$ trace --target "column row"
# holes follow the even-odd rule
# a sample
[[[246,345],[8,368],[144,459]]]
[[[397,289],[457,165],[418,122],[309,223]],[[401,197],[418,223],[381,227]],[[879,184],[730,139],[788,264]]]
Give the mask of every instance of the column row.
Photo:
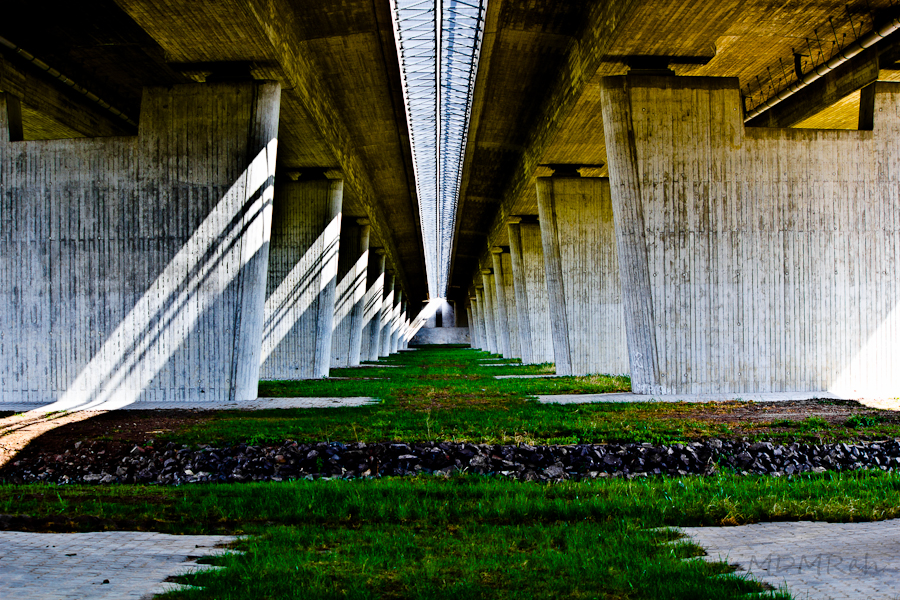
[[[342,181],[322,179],[274,182],[281,87],[272,81],[186,85],[144,89],[138,136],[113,138],[21,141],[16,98],[0,93],[0,363],[0,399],[5,402],[54,403],[54,409],[114,408],[138,401],[236,401],[256,398],[260,378],[324,377],[331,366],[346,366],[405,347],[408,320],[398,289],[397,300],[382,297],[383,276],[370,268],[371,226],[366,222],[341,223]],[[390,340],[372,349],[371,324],[377,320],[378,338]]]

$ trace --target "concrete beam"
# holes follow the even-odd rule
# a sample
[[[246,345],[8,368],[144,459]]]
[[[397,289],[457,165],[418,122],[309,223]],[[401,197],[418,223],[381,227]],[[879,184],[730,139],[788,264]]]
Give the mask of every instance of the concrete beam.
[[[0,91],[5,91],[19,98],[23,104],[27,119],[23,139],[46,139],[80,137],[98,137],[132,135],[136,134],[136,128],[110,113],[58,81],[21,60],[0,51]]]

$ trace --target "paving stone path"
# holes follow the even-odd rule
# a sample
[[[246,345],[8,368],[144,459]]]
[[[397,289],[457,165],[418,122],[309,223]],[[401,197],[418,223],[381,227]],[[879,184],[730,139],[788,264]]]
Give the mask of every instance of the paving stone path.
[[[570,404],[580,404],[602,402],[694,402],[698,403],[744,401],[765,402],[792,401],[815,399],[842,399],[841,397],[825,391],[818,392],[745,393],[700,395],[664,395],[660,396],[629,393],[579,394],[540,395],[537,400],[541,403]]]
[[[209,410],[262,410],[266,409],[352,407],[365,406],[378,400],[370,397],[297,397],[295,398],[260,398],[251,401],[215,402],[202,401],[154,402],[139,402],[121,407],[120,410],[149,410],[172,409]],[[44,404],[0,403],[0,411],[10,411],[23,412],[40,409],[49,405]],[[104,410],[100,407],[91,410]]]
[[[197,558],[226,552],[216,547],[234,541],[233,536],[184,536],[145,532],[115,532],[61,534],[14,532],[0,532],[0,597],[18,600],[107,600],[148,599],[157,594],[182,587],[172,583],[164,583],[165,578],[214,567],[195,563]]]
[[[706,559],[736,564],[755,578],[778,588],[785,586],[797,600],[893,600],[900,598],[900,519],[886,521],[842,524],[814,522],[763,523],[732,527],[706,527],[682,528],[683,532],[707,551]]]

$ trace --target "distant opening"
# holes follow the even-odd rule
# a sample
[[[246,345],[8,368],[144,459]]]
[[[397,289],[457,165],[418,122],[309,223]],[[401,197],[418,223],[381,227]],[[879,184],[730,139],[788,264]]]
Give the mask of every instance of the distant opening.
[[[439,328],[443,327],[442,320],[442,314],[439,310],[435,315],[435,327]]]

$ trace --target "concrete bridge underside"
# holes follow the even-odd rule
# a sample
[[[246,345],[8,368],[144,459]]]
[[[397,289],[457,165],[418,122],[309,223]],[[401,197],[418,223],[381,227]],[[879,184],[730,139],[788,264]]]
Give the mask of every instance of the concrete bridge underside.
[[[898,117],[898,13],[889,0],[795,4],[729,0],[686,4],[672,0],[581,2],[489,0],[462,172],[448,298],[473,345],[532,363],[555,362],[558,373],[629,373],[636,391],[652,394],[829,390],[853,395],[896,395],[900,245]],[[147,400],[252,399],[258,380],[325,377],[331,367],[350,366],[402,349],[416,331],[412,321],[427,298],[425,264],[408,127],[388,0],[328,0],[311,5],[295,0],[101,0],[86,10],[71,3],[35,0],[0,24],[0,391],[7,401],[58,402],[60,407]]]

